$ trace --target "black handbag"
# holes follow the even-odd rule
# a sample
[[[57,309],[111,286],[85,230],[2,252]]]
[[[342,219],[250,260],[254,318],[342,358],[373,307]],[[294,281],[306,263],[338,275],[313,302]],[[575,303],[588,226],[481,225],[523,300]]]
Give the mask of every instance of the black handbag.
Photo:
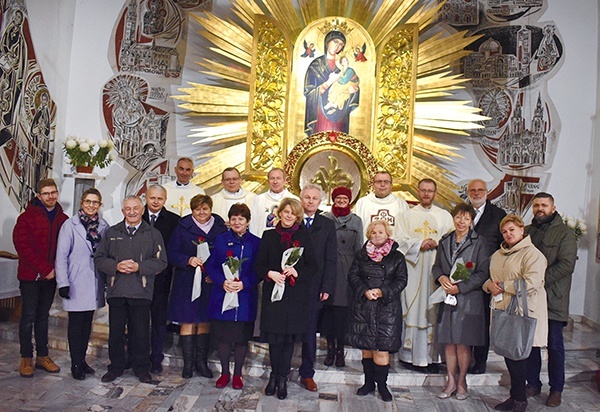
[[[490,347],[496,354],[516,361],[528,358],[531,352],[537,323],[537,319],[528,316],[528,311],[525,279],[521,278],[515,285],[515,296],[513,296],[506,310],[493,309],[492,313],[490,339]],[[522,312],[519,305],[519,301],[521,301]]]

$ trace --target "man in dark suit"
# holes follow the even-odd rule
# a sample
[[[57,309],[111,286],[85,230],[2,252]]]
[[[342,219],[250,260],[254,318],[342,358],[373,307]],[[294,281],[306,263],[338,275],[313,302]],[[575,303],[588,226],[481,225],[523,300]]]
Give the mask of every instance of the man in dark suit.
[[[487,187],[485,182],[479,179],[475,179],[469,182],[467,190],[469,199],[476,212],[476,216],[473,222],[473,226],[476,232],[486,240],[490,254],[498,250],[503,239],[499,226],[501,221],[506,215],[505,211],[491,203],[487,198]],[[486,345],[474,347],[473,354],[475,363],[469,372],[473,374],[483,374],[486,370],[486,366],[489,350],[489,326],[490,312],[489,304],[490,294],[484,294],[484,305],[486,312]]]
[[[151,308],[151,352],[150,359],[152,364],[151,373],[162,373],[163,349],[167,331],[167,315],[168,301],[170,293],[173,267],[169,264],[162,274],[156,277]],[[165,247],[168,247],[171,235],[179,221],[179,217],[174,213],[167,210],[164,206],[167,199],[167,192],[161,185],[153,185],[147,191],[145,196],[146,204],[142,219],[149,223],[161,233],[164,241]]]
[[[309,324],[305,342],[302,347],[302,361],[299,371],[301,384],[309,391],[318,391],[317,386],[313,378],[315,372],[313,367],[316,357],[316,336],[319,313],[324,301],[328,299],[330,295],[334,290],[337,270],[337,236],[334,222],[320,215],[318,208],[322,198],[322,192],[320,187],[310,183],[302,189],[300,197],[304,212],[303,226],[308,231],[315,253],[318,269],[311,287],[309,306]]]

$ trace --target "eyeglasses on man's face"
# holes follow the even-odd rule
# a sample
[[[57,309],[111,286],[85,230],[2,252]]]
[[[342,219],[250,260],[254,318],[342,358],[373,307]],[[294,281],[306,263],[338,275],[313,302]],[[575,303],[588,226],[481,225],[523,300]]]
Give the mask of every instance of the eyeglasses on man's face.
[[[41,191],[40,196],[47,197],[52,197],[57,196],[59,192],[56,190],[47,192],[42,192]]]

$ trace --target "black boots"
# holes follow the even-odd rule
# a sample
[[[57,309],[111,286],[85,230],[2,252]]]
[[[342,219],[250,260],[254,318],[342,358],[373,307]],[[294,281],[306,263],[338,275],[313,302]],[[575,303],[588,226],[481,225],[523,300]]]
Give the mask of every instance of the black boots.
[[[327,338],[327,354],[324,360],[324,365],[327,366],[332,366],[334,363],[336,353],[335,340],[333,339]]]
[[[390,367],[389,364],[384,366],[376,365],[375,363],[374,368],[374,379],[377,384],[377,388],[381,396],[383,401],[390,402],[394,399],[387,387],[387,380]]]
[[[344,347],[343,343],[341,343],[338,339],[337,346],[335,364],[336,367],[345,367]]]
[[[374,391],[375,390],[374,371],[375,364],[372,358],[363,358],[362,361],[365,379],[365,384],[357,390],[357,396],[365,396]]]
[[[287,377],[283,377],[279,376],[277,378],[277,398],[281,400],[285,399],[287,396]]]
[[[78,380],[84,380],[85,378],[85,372],[82,363],[76,363],[71,365],[71,371],[73,379]]]
[[[200,334],[196,336],[196,350],[195,369],[197,373],[201,376],[208,378],[213,378],[213,374],[208,367],[207,362],[209,349],[210,349],[210,334]]]
[[[184,364],[182,372],[182,378],[186,379],[190,379],[193,375],[194,353],[194,346],[193,341],[194,335],[180,335],[180,340],[182,351],[182,355]]]
[[[265,389],[265,395],[270,396],[274,395],[277,390],[277,376],[273,373],[271,373],[269,379],[268,383]]]

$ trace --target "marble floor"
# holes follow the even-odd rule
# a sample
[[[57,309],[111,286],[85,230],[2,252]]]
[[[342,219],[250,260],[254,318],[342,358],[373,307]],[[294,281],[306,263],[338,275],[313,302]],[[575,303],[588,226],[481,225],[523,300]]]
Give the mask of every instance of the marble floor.
[[[282,401],[262,394],[270,371],[265,365],[265,349],[259,344],[252,346],[252,352],[246,362],[244,390],[218,389],[213,386],[218,374],[218,363],[213,358],[210,365],[216,375],[214,379],[195,377],[187,381],[180,377],[180,360],[175,336],[169,348],[163,374],[155,375],[153,384],[141,384],[130,370],[112,383],[101,383],[100,378],[106,370],[107,356],[105,345],[91,346],[88,361],[98,372],[83,381],[75,381],[70,375],[70,359],[67,351],[55,348],[62,346],[55,335],[51,344],[51,356],[63,368],[59,374],[50,374],[36,369],[35,377],[28,379],[20,377],[18,371],[19,358],[18,345],[15,338],[17,324],[0,321],[0,411],[220,411],[449,411],[492,411],[494,405],[508,397],[508,379],[503,361],[491,353],[487,374],[469,376],[469,397],[466,401],[436,399],[444,379],[442,374],[428,375],[406,370],[394,360],[390,380],[394,401],[386,404],[376,395],[359,397],[354,394],[362,379],[358,350],[348,350],[348,367],[341,369],[322,367],[322,350],[319,351],[319,364],[315,379],[319,385],[319,392],[309,392],[299,385],[296,372],[290,378],[288,399]],[[595,371],[600,368],[600,333],[582,324],[576,323],[573,330],[565,333],[567,352],[567,383],[563,396],[563,405],[554,411],[600,411],[600,397],[595,380]],[[528,411],[552,410],[544,405],[547,392],[530,400]],[[62,326],[53,326],[51,334],[61,334]]]

